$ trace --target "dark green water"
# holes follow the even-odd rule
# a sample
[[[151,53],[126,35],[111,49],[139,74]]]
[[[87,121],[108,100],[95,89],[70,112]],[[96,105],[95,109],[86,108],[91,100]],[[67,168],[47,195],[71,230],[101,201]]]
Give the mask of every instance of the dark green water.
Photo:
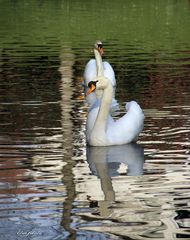
[[[5,240],[30,239],[34,240],[81,239],[152,239],[161,240],[186,239],[190,238],[190,124],[190,2],[186,0],[136,0],[100,1],[58,0],[54,1],[34,0],[0,0],[0,239]],[[105,59],[111,63],[115,72],[117,81],[116,98],[120,104],[120,115],[124,112],[125,102],[133,99],[139,102],[145,114],[145,126],[137,144],[105,148],[86,148],[85,127],[87,109],[81,84],[85,65],[92,56],[92,45],[97,38],[103,40],[105,51]]]

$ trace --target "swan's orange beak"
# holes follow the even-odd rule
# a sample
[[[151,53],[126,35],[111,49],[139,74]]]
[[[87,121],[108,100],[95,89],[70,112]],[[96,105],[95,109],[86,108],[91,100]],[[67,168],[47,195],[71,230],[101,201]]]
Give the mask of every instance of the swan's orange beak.
[[[96,89],[96,86],[94,84],[90,84],[92,85],[90,86],[85,94],[87,96],[91,93]]]

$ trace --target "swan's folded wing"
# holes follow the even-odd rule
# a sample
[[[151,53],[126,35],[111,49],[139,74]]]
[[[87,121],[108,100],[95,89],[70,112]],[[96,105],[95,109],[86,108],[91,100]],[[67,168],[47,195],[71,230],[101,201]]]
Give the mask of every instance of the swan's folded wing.
[[[116,145],[122,144],[126,144],[135,141],[142,130],[144,125],[144,117],[143,113],[139,111],[138,113],[133,112],[129,112],[127,113],[122,117],[110,124],[107,129],[107,135],[108,141],[112,144],[118,144]]]

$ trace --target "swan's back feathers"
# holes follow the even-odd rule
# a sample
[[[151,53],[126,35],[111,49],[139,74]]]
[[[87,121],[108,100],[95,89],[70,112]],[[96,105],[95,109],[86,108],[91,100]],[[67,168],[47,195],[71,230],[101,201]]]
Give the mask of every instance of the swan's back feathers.
[[[97,77],[97,70],[96,61],[95,59],[91,59],[87,64],[84,71],[84,80],[83,84],[86,86],[87,86],[89,82],[95,80],[93,79]],[[116,85],[115,74],[112,67],[111,66],[108,62],[103,62],[103,64],[104,76],[109,79],[113,87],[117,86]]]
[[[93,142],[92,143],[90,137],[94,126],[99,109],[98,102],[94,106],[89,112],[88,114],[87,125],[87,142],[94,146],[101,146],[118,145],[127,144],[132,142],[136,142],[140,133],[143,129],[144,125],[144,115],[142,110],[138,103],[134,101],[131,101],[126,104],[127,113],[116,121],[114,121],[110,115],[108,115],[107,124],[106,135],[106,139],[98,132],[95,133],[95,138]]]
[[[126,103],[125,107],[127,111],[130,111],[138,113],[142,113],[142,110],[139,104],[135,101],[129,101],[131,102],[126,102]]]
[[[133,101],[126,103],[126,105],[127,113],[119,119],[110,124],[107,129],[107,135],[109,143],[109,145],[115,145],[126,144],[137,140],[138,137],[144,126],[144,115],[141,108],[140,107],[137,102]]]

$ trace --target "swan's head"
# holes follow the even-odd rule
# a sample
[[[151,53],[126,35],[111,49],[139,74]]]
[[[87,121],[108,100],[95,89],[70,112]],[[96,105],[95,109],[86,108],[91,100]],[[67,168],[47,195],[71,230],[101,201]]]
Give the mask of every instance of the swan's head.
[[[96,89],[96,85],[98,81],[98,80],[94,81],[90,81],[88,84],[88,89],[86,93],[86,96],[95,91]]]
[[[86,95],[88,95],[96,90],[104,90],[107,86],[109,84],[109,80],[103,76],[100,76],[94,79],[94,80],[89,82],[88,85],[88,91],[87,89]]]
[[[103,45],[101,41],[99,40],[97,40],[94,45],[94,47],[100,54],[101,55],[105,54],[104,53]]]

